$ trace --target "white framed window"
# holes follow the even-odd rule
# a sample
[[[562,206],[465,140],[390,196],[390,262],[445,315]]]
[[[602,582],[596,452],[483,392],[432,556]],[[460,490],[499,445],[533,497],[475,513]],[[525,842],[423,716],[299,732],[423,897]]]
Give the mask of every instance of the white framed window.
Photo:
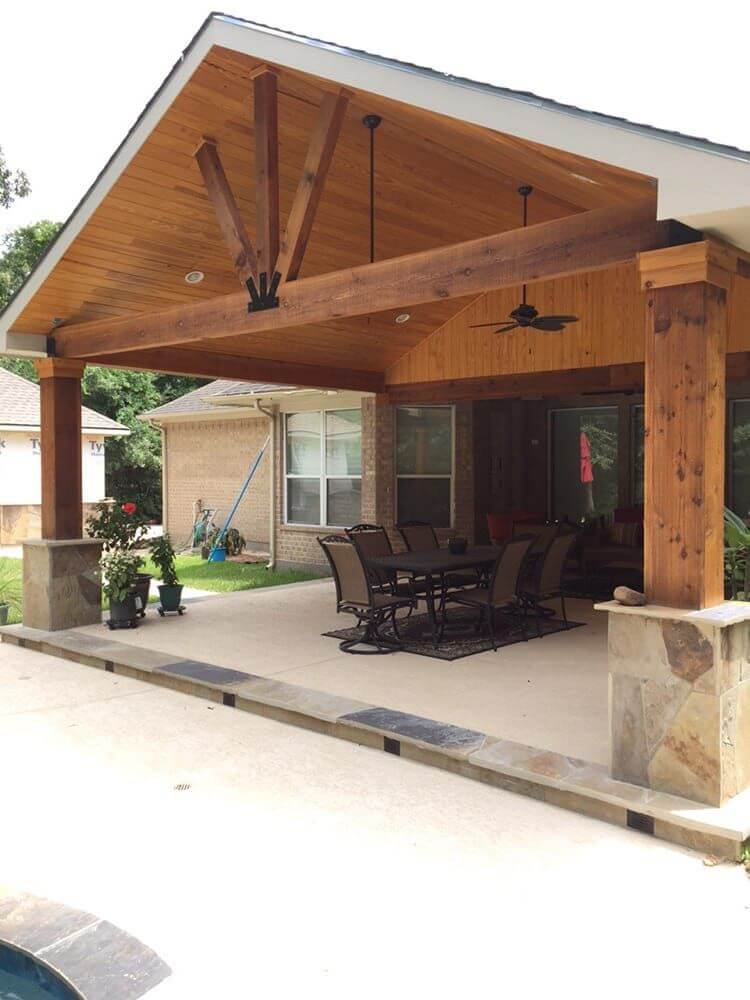
[[[361,520],[361,409],[344,409],[290,413],[285,415],[285,522],[292,525],[343,527],[351,526]]]
[[[435,405],[431,406],[401,406],[396,408],[396,443],[395,454],[397,523],[413,520],[427,521],[435,527],[448,528],[453,526],[454,494],[454,406]]]

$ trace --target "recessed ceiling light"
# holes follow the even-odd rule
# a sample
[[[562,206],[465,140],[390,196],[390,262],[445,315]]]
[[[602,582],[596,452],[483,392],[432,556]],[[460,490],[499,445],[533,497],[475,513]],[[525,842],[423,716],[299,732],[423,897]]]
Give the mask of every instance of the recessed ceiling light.
[[[205,276],[203,271],[198,270],[194,270],[189,272],[185,275],[185,279],[186,283],[191,284],[195,284],[199,283],[203,280]]]
[[[404,313],[398,314],[395,318],[395,322],[398,324],[403,324],[407,322],[410,318],[410,314],[405,312]]]

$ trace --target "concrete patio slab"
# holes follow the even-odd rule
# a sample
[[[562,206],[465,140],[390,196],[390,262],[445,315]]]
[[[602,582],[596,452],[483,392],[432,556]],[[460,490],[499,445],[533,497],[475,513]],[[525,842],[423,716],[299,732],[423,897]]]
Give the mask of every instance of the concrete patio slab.
[[[183,618],[160,618],[151,610],[136,629],[112,633],[120,643],[163,653],[172,659],[195,659],[374,705],[378,705],[480,731],[501,733],[505,738],[607,765],[608,753],[606,617],[593,611],[590,602],[570,601],[569,616],[586,626],[450,662],[402,653],[376,657],[350,656],[339,651],[337,641],[320,633],[351,624],[350,616],[336,614],[332,581],[316,580],[285,586],[222,595],[209,601],[192,603]],[[102,625],[75,631],[92,636],[110,635]]]

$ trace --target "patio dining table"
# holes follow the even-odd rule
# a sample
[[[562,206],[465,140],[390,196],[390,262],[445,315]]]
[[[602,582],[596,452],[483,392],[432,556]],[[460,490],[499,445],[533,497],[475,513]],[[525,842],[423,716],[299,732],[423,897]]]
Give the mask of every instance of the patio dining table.
[[[436,611],[435,594],[436,589],[441,590],[443,578],[447,575],[471,569],[482,570],[492,566],[500,554],[499,548],[493,545],[471,546],[462,554],[452,554],[448,548],[433,549],[424,551],[407,551],[384,556],[371,557],[366,560],[367,565],[374,569],[395,573],[407,573],[425,580],[425,599],[431,624],[434,646],[438,644],[440,629]]]

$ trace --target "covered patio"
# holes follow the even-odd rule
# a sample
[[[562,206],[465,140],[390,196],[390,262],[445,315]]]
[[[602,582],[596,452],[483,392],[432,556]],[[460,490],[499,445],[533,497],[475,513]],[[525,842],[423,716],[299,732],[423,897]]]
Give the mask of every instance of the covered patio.
[[[617,784],[622,817],[655,833],[653,803],[695,803],[718,814],[740,801],[750,784],[749,617],[741,606],[724,604],[723,529],[726,402],[750,371],[750,156],[741,152],[352,52],[219,16],[210,18],[0,321],[5,350],[37,354],[42,388],[43,542],[27,549],[25,574],[27,639],[62,631],[105,663],[95,571],[99,543],[81,538],[80,377],[87,363],[361,393],[361,472],[342,475],[361,519],[392,531],[405,512],[429,510],[443,540],[456,533],[481,542],[487,515],[525,508],[555,517],[580,515],[555,479],[547,432],[566,402],[607,409],[641,401],[642,439],[630,435],[630,416],[617,433],[642,452],[642,495],[619,459],[613,485],[618,506],[641,506],[645,609],[574,603],[569,613],[586,626],[448,664],[399,653],[366,661],[344,656],[322,632],[337,626],[330,582],[195,603],[183,620],[149,622],[117,643],[284,681],[467,729],[484,738],[560,755],[592,782]],[[285,501],[275,523],[291,559],[318,549],[316,537],[343,525],[323,513],[333,506],[324,429],[315,440],[321,464],[290,469],[287,417],[273,444],[274,480]],[[451,444],[431,467],[429,447],[413,454],[399,439],[399,423],[429,424],[429,408],[444,408]],[[529,225],[520,226],[518,190],[533,186]]]

